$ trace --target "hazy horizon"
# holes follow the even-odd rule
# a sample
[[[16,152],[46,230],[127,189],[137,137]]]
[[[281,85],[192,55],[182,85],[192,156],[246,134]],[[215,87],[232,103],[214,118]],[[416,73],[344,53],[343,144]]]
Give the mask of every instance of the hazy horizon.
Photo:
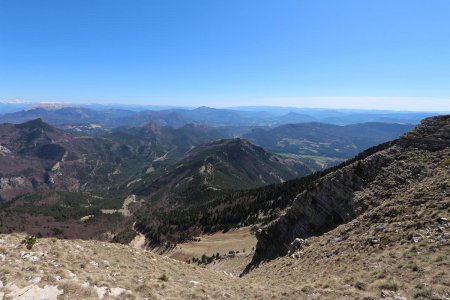
[[[296,99],[288,99],[288,101],[269,101],[241,103],[234,105],[207,103],[200,103],[196,104],[182,103],[178,104],[169,102],[165,104],[150,101],[138,103],[128,102],[125,101],[121,102],[96,101],[86,102],[81,101],[77,102],[61,101],[38,101],[16,100],[0,100],[0,105],[5,104],[39,106],[51,105],[74,106],[96,106],[104,106],[143,107],[163,109],[176,108],[192,109],[200,107],[207,107],[219,109],[258,109],[283,108],[287,109],[291,108],[296,109],[325,109],[375,111],[418,112],[431,112],[450,113],[450,99],[423,99],[395,98],[353,97],[308,97],[299,101]],[[405,102],[412,102],[416,102],[414,106],[409,105],[405,105]],[[363,100],[365,105],[360,105]]]

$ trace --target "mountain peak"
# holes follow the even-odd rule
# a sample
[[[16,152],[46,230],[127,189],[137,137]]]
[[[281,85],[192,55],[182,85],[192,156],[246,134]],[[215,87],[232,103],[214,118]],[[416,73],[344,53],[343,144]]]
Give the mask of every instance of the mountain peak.
[[[158,130],[158,132],[161,128],[162,127],[154,122],[149,122],[151,123],[148,123],[141,128],[143,128],[147,130],[154,131]]]
[[[194,109],[197,111],[209,111],[216,110],[216,109],[209,107],[205,106],[201,106],[197,108]]]
[[[248,148],[261,148],[257,146],[252,144],[248,141],[246,139],[238,138],[230,138],[228,139],[221,139],[217,140],[198,146],[198,149],[203,151],[204,149],[208,148],[213,149],[222,147],[229,146]]]
[[[31,120],[21,124],[16,125],[16,127],[23,129],[43,129],[47,130],[52,128],[52,127],[43,121],[42,118],[36,118],[38,119]]]

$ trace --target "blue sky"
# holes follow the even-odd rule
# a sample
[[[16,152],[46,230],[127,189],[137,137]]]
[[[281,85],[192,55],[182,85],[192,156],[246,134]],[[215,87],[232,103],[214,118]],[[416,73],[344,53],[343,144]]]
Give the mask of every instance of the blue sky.
[[[450,110],[450,0],[379,0],[373,1],[351,0],[160,0],[82,0],[72,1],[50,0],[0,0],[0,100],[10,100],[115,103],[227,106],[242,105],[285,105],[290,106],[364,108],[424,110]]]

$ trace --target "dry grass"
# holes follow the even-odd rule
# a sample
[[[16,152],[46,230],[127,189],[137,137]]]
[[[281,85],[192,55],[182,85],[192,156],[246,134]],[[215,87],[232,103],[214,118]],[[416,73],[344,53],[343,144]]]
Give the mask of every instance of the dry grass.
[[[409,243],[393,245],[388,249],[382,250],[374,248],[363,251],[355,251],[350,248],[354,241],[337,245],[330,245],[320,246],[328,238],[333,238],[332,233],[321,238],[312,238],[310,246],[306,248],[305,254],[299,261],[286,257],[267,263],[256,269],[244,278],[250,282],[257,282],[265,277],[269,278],[270,284],[286,291],[291,297],[300,299],[314,295],[322,299],[335,299],[340,298],[354,299],[366,297],[373,297],[380,298],[382,290],[387,290],[411,300],[415,295],[430,294],[431,288],[434,299],[446,299],[450,284],[449,270],[450,264],[449,245],[438,247],[430,244],[422,248],[416,256],[411,256]],[[342,249],[339,254],[331,257],[322,256],[336,246]]]
[[[35,284],[41,287],[52,285],[64,290],[63,299],[94,299],[98,297],[96,288],[106,288],[107,292],[116,288],[121,288],[125,290],[128,298],[142,299],[146,298],[153,299],[170,298],[174,299],[203,298],[221,299],[226,298],[251,298],[258,294],[260,298],[269,298],[277,294],[259,283],[253,288],[249,289],[244,281],[223,273],[184,263],[170,258],[157,255],[149,251],[135,249],[129,246],[93,241],[45,239],[39,239],[34,247],[29,251],[19,243],[26,235],[19,234],[0,235],[0,251],[5,257],[5,261],[1,263],[0,279],[5,286],[0,292],[8,294],[10,286],[14,284],[21,288]],[[39,259],[29,258],[28,254]]]
[[[227,254],[231,251],[239,251],[239,254],[244,255],[248,254],[256,246],[256,237],[250,233],[249,227],[228,231],[227,233],[219,232],[208,235],[203,235],[199,237],[200,241],[194,241],[178,244],[168,255],[172,258],[182,261],[185,261],[194,257],[199,258],[204,254],[209,256],[218,253],[222,256]]]
[[[105,288],[106,293],[116,288],[124,288],[124,293],[116,298],[141,299],[201,299],[205,298],[220,299],[228,298],[235,299],[302,299],[309,298],[332,299],[354,299],[366,297],[380,297],[382,290],[409,298],[427,298],[444,299],[450,285],[448,270],[450,265],[449,245],[437,246],[430,240],[414,243],[401,239],[409,232],[395,232],[395,227],[387,227],[383,235],[389,235],[393,241],[381,249],[377,247],[357,248],[358,243],[370,232],[369,227],[364,235],[355,235],[344,241],[337,243],[333,242],[334,238],[352,230],[362,230],[358,219],[321,236],[310,239],[310,244],[305,250],[305,254],[300,260],[284,257],[267,263],[241,279],[226,274],[222,271],[232,263],[236,264],[246,256],[239,256],[227,263],[219,262],[210,269],[185,263],[132,247],[95,241],[40,239],[30,251],[19,243],[25,236],[21,234],[0,235],[0,253],[6,257],[0,268],[0,279],[6,287],[1,292],[8,293],[8,285],[13,283],[20,287],[30,286],[37,278],[41,278],[37,286],[53,285],[65,291],[60,299],[98,299],[98,287]],[[34,253],[40,260],[33,262],[22,254]],[[323,254],[340,248],[339,254],[328,257]]]

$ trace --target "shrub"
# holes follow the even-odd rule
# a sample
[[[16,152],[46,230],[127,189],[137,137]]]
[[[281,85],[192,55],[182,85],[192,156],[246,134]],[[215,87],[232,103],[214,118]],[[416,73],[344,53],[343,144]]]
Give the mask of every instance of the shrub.
[[[25,245],[28,250],[31,250],[35,244],[37,240],[38,239],[34,236],[27,236],[23,241],[22,239],[21,245]]]
[[[358,281],[357,283],[356,281],[355,287],[360,290],[365,290],[366,288],[366,284],[360,281]]]
[[[59,228],[54,227],[54,228],[51,229],[53,233],[53,234],[57,236],[58,235],[62,235],[63,233],[63,231]]]
[[[159,280],[167,282],[169,279],[168,277],[165,273],[163,274],[159,277],[158,278]]]
[[[398,289],[398,284],[393,281],[384,281],[384,282],[380,284],[379,288],[382,289],[394,291],[397,291]]]
[[[418,272],[419,270],[419,268],[416,263],[413,263],[411,266],[411,270],[415,272]]]
[[[379,249],[384,249],[387,245],[391,243],[391,241],[389,237],[388,236],[384,236],[380,238],[379,247]]]
[[[417,290],[414,294],[414,298],[420,298],[431,299],[432,297],[432,290],[427,288],[428,289],[423,289]]]
[[[445,160],[441,163],[441,167],[445,167],[450,166],[450,158]]]

